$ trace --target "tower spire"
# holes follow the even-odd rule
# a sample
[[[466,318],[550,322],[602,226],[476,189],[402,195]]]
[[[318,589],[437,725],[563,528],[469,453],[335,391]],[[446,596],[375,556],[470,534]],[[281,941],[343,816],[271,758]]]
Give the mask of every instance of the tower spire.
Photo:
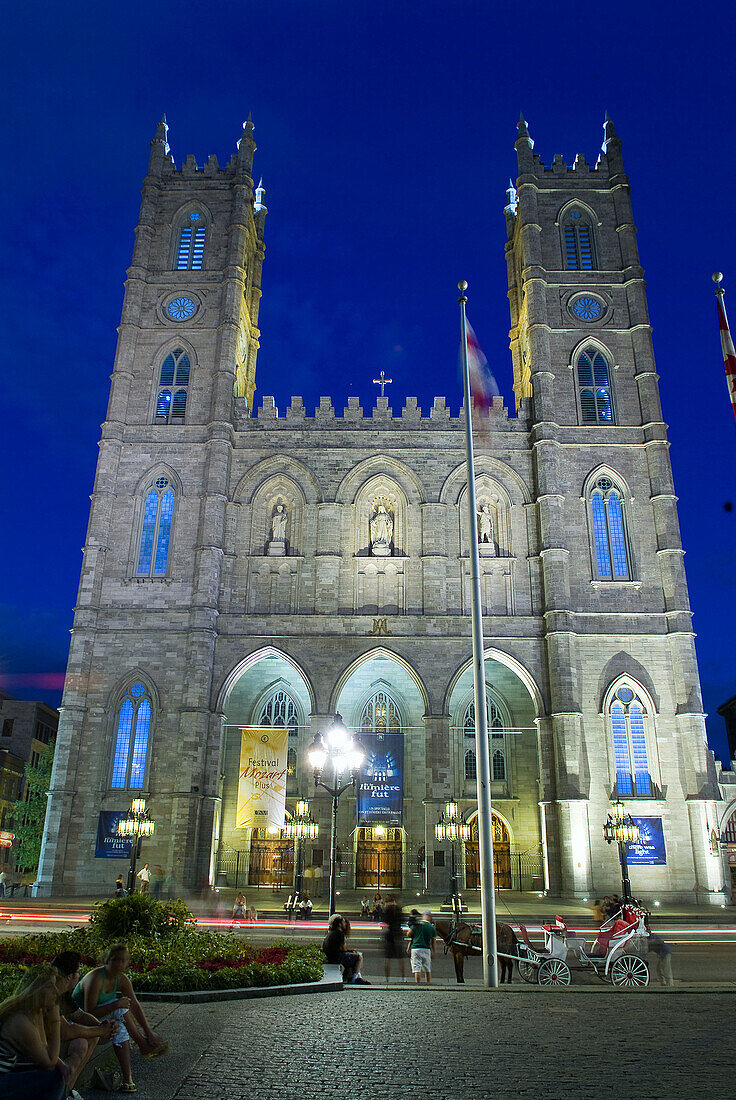
[[[252,172],[253,157],[256,147],[254,136],[254,126],[250,112],[247,119],[243,126],[243,132],[237,144],[238,153],[237,156],[237,164],[238,168],[249,176]]]
[[[517,158],[520,174],[533,171],[533,154],[534,142],[529,133],[527,123],[522,111],[517,124],[517,138],[515,144],[515,148],[517,152]]]
[[[164,159],[170,155],[170,147],[168,141],[168,128],[165,112],[157,126],[154,136],[150,144],[149,174],[154,175],[160,175],[162,171]]]
[[[263,201],[263,197],[265,193],[265,189],[263,185],[262,176],[255,190],[254,213],[258,213],[266,207]]]

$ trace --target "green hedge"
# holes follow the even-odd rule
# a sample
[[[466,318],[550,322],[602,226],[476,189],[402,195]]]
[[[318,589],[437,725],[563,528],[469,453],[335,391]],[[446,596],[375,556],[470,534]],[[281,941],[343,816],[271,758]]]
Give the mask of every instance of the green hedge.
[[[125,941],[131,954],[130,977],[135,990],[150,992],[170,992],[203,989],[221,989],[288,984],[318,980],[322,976],[323,954],[317,945],[300,945],[288,940],[280,940],[266,947],[255,945],[232,934],[198,930],[192,915],[182,902],[159,902],[137,894],[130,898],[112,900],[97,907],[87,926],[68,932],[50,932],[0,940],[0,998],[9,995],[24,969],[43,961],[49,961],[62,950],[77,950],[83,957],[82,973],[99,963],[112,943]],[[143,905],[135,900],[142,897]]]

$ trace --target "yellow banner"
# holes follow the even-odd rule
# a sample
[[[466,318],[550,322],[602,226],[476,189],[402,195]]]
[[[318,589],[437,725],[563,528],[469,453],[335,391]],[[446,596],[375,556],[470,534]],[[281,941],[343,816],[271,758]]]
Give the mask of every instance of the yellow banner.
[[[285,820],[285,807],[288,741],[288,729],[249,729],[243,728],[242,733],[236,823],[236,828],[256,828],[283,827]]]

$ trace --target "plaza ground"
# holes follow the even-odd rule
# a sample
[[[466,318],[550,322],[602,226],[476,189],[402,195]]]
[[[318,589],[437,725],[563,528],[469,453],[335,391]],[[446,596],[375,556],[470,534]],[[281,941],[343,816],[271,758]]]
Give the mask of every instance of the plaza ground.
[[[360,1100],[414,1096],[427,1100],[476,1100],[507,1097],[590,1098],[604,1091],[645,1100],[731,1093],[733,1073],[729,1036],[734,994],[589,992],[571,989],[551,992],[518,987],[497,992],[409,987],[386,989],[371,987],[321,994],[196,1006],[149,1006],[160,1032],[172,1041],[172,1053],[158,1060],[133,1063],[140,1094],[150,1100],[238,1100],[285,1100],[306,1096]]]

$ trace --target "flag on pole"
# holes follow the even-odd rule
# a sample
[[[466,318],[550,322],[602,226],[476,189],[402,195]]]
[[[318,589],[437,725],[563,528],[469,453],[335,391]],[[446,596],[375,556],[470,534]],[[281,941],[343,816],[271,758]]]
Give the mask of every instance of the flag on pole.
[[[712,277],[717,287],[716,291],[717,305],[721,343],[728,388],[735,419],[736,419],[736,351],[730,331],[723,300],[724,292],[721,286],[722,275],[717,273]]]
[[[467,321],[467,358],[472,402],[475,410],[479,411],[489,409],[492,403],[492,398],[500,396],[500,391],[471,325]]]

